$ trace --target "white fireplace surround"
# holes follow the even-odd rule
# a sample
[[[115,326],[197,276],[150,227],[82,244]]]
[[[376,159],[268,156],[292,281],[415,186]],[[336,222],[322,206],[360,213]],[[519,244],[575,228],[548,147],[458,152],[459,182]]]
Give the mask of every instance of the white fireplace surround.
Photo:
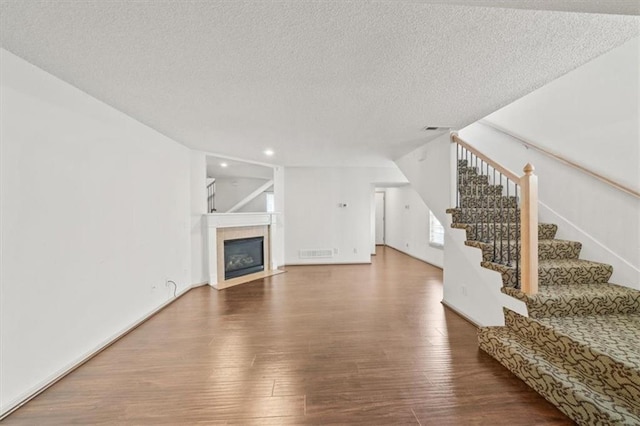
[[[209,280],[209,284],[216,289],[227,288],[219,282],[218,259],[219,241],[218,230],[224,228],[240,228],[266,226],[268,230],[268,241],[269,247],[265,247],[265,253],[275,253],[274,240],[274,236],[276,225],[277,214],[273,213],[260,213],[214,213],[205,215],[206,219],[207,233],[206,243],[207,249],[207,261]],[[269,263],[265,262],[265,270],[277,270],[277,263],[272,254],[267,260]],[[223,257],[223,252],[219,254]]]

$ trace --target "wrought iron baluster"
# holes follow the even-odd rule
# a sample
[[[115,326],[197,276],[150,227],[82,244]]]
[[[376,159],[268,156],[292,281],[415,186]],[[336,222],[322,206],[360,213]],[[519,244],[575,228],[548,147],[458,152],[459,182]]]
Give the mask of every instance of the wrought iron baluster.
[[[483,198],[482,190],[480,190],[480,195],[474,200],[474,204],[478,207],[480,218],[479,217],[480,223],[479,241],[484,241],[484,230],[482,224],[481,216],[484,215],[483,206],[482,202]],[[480,168],[476,176],[478,177],[476,184],[477,184],[478,188],[482,188],[480,185],[481,181],[482,171],[484,162],[481,158],[480,163]]]
[[[497,243],[496,239],[497,235],[496,222],[496,218],[494,214],[493,221],[493,226],[494,226],[492,234],[493,234],[493,257],[492,261],[495,262],[496,260],[496,253]],[[495,213],[497,210],[497,200],[494,194],[493,197],[493,209]],[[492,184],[495,185],[496,179],[496,171],[494,167],[493,170],[493,177]],[[489,226],[488,223],[487,226]]]
[[[518,187],[516,184],[515,191],[515,198],[516,214],[515,218],[516,234],[516,288],[520,288],[521,286],[520,267],[519,268],[520,260],[520,236],[519,215],[517,210],[518,202]]]
[[[507,179],[506,202],[507,200],[507,212],[506,214],[508,230],[507,231],[507,263],[510,267],[511,265],[511,245],[510,224],[510,218],[511,220],[508,202],[509,198],[510,181],[511,180]]]
[[[504,254],[503,247],[504,235],[503,237],[504,226],[503,222],[499,222],[500,226],[500,248],[499,252],[500,260],[499,264],[504,264]],[[503,206],[502,187],[503,176],[501,172],[499,173],[500,181],[500,193],[499,191],[500,197],[500,213],[502,213]],[[494,216],[494,220],[498,220],[496,216]],[[495,193],[498,194],[498,192],[496,189]]]
[[[460,208],[461,207],[460,202],[460,197],[459,193],[460,189],[460,168],[461,154],[460,156],[461,147],[458,143],[456,146],[456,208]]]
[[[477,181],[474,177],[474,201],[472,202],[473,210],[473,220],[475,223],[475,240],[477,241],[479,237],[479,217],[477,205],[475,201],[478,197],[478,188],[479,186]],[[478,157],[474,155],[474,165],[473,169],[477,172],[478,161]]]

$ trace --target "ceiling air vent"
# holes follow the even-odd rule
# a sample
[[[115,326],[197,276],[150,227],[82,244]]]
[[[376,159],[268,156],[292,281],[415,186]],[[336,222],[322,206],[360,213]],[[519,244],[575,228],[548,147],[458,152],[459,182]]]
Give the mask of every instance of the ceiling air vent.
[[[333,249],[303,249],[299,251],[299,258],[303,259],[316,258],[329,258],[333,257]]]

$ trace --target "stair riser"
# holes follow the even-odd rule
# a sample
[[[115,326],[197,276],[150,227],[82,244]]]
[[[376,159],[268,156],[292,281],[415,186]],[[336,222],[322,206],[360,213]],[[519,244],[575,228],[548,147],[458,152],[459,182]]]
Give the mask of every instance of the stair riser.
[[[605,293],[600,296],[586,296],[579,294],[571,295],[567,294],[563,297],[559,297],[546,299],[542,302],[535,301],[530,299],[520,291],[512,288],[502,287],[502,292],[524,302],[527,306],[528,314],[530,318],[541,318],[575,316],[596,315],[631,314],[640,313],[640,296],[629,292],[609,294]],[[611,284],[602,284],[610,288]]]
[[[503,187],[500,185],[476,184],[470,184],[463,186],[459,187],[458,190],[460,196],[467,196],[490,195],[503,195]]]
[[[598,382],[599,391],[632,406],[640,400],[640,371],[624,365],[606,355],[594,350],[590,347],[572,339],[568,336],[557,333],[554,329],[541,324],[535,320],[520,315],[504,308],[506,326],[530,341],[535,343],[537,348],[551,358],[553,357],[561,359],[567,365],[584,377]]]
[[[538,277],[539,285],[558,285],[577,284],[608,283],[613,271],[611,265],[601,264],[585,267],[547,268],[540,267]],[[486,268],[501,273],[502,277],[503,285],[507,287],[516,287],[517,282],[516,278],[515,267],[508,267],[484,261],[481,265]]]
[[[489,185],[489,180],[488,176],[484,175],[470,174],[460,174],[458,177],[458,186],[465,186],[471,184]]]
[[[463,176],[478,175],[478,169],[473,167],[458,167],[458,176]]]
[[[469,224],[466,228],[466,240],[476,240],[479,235],[493,235],[494,231],[501,235],[503,239],[515,239],[517,231],[514,223],[510,223],[508,227],[506,223],[498,223],[496,224],[491,223],[487,224]],[[538,239],[554,239],[557,229],[557,225],[547,224],[539,224],[538,229]],[[478,230],[476,233],[476,227]]]
[[[520,210],[506,208],[504,209],[492,209],[470,208],[468,209],[457,210],[452,213],[452,219],[454,223],[487,223],[510,222],[514,223],[519,220]]]
[[[539,245],[538,258],[541,260],[568,259],[578,259],[581,249],[581,244],[577,243],[565,243],[567,244]],[[516,244],[512,243],[509,247],[504,243],[501,245],[497,242],[494,250],[494,244],[490,243],[482,243],[483,261],[493,262],[496,259],[515,259],[520,260],[520,245],[517,246],[518,250],[516,250]]]
[[[606,397],[602,398],[597,393],[585,391],[580,392],[576,386],[572,386],[570,382],[564,381],[551,371],[547,371],[539,360],[528,358],[522,355],[518,350],[505,344],[493,337],[491,333],[481,329],[478,335],[479,348],[494,358],[579,425],[613,425],[636,424],[640,419],[628,410],[620,409],[620,405],[609,406],[605,408],[610,399]],[[605,399],[605,404],[599,403],[597,407],[593,401],[599,401]]]
[[[512,196],[508,197],[504,196],[485,196],[465,195],[460,198],[460,206],[463,208],[512,208],[518,208],[518,203],[516,197]]]
[[[556,285],[575,284],[608,283],[613,271],[611,265],[601,264],[585,268],[581,267],[561,268],[539,268],[539,285]]]

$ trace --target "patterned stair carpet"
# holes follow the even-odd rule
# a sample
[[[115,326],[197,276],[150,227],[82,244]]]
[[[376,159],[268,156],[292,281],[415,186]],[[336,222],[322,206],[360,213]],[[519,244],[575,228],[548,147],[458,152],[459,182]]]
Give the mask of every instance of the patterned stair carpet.
[[[453,219],[452,227],[466,231],[466,245],[481,250],[483,267],[500,273],[503,283],[502,292],[525,303],[529,317],[505,309],[505,326],[480,328],[478,345],[576,422],[583,425],[640,425],[640,291],[608,282],[614,270],[611,265],[580,258],[582,243],[555,239],[557,225],[540,223],[538,227],[539,249],[539,292],[535,295],[528,295],[517,289],[520,251],[517,243],[519,210],[513,193],[507,197],[505,186],[491,184],[491,179],[461,161],[458,168],[460,207],[448,210]]]

